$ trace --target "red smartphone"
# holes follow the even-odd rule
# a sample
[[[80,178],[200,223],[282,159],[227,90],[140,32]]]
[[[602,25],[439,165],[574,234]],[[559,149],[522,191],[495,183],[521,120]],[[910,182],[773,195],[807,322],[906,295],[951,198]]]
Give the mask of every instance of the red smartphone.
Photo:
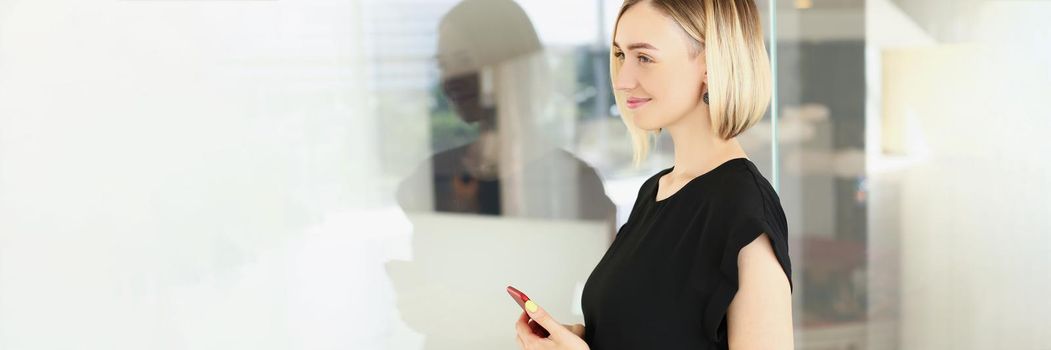
[[[527,295],[512,286],[508,286],[507,289],[508,294],[515,300],[523,311],[526,311],[524,304],[530,299]],[[541,337],[547,337],[551,334],[536,322],[531,320],[529,324],[534,333]]]

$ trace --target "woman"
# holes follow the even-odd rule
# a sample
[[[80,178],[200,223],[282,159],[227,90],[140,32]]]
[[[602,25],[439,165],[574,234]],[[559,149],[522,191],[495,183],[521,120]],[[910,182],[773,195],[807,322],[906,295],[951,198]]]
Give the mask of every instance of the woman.
[[[562,326],[533,301],[515,323],[518,339],[522,349],[793,349],[791,265],[788,252],[787,223],[777,195],[734,138],[760,120],[770,101],[770,71],[756,5],[752,0],[626,0],[618,16],[611,53],[611,71],[616,101],[636,147],[635,165],[645,157],[653,131],[669,130],[674,146],[674,165],[653,175],[641,187],[630,216],[587,281],[583,293],[584,325]],[[535,322],[552,333],[547,338],[536,335],[530,322]]]

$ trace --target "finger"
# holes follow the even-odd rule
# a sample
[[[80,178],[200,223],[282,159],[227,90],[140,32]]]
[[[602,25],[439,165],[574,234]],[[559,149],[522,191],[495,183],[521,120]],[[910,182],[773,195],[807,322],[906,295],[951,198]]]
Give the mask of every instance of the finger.
[[[529,327],[533,334],[540,338],[546,338],[550,336],[550,334],[547,330],[534,320],[531,319],[526,312],[521,312],[520,319],[524,320]]]
[[[584,338],[586,333],[585,330],[585,326],[581,324],[574,324],[571,328],[572,333],[583,339]]]
[[[540,340],[541,338],[534,334],[532,330],[528,325],[529,317],[524,311],[515,324],[516,334],[522,341],[526,347],[526,348],[530,348],[535,342]]]
[[[546,312],[546,310],[538,305],[534,300],[528,300],[525,304],[528,316],[538,323],[550,333],[552,338],[563,338],[569,335],[574,335]]]
[[[563,326],[567,328],[572,333],[576,335],[581,338],[584,338],[584,326],[581,324],[572,324],[574,325],[563,324]]]
[[[526,350],[526,347],[520,336],[519,337],[516,333],[516,340],[521,350]]]
[[[528,323],[534,334],[541,338],[546,338],[550,336],[550,333],[540,325],[533,320],[530,320]]]
[[[586,327],[582,324],[575,324],[573,329],[573,333],[577,335],[581,338],[584,339],[586,335]]]

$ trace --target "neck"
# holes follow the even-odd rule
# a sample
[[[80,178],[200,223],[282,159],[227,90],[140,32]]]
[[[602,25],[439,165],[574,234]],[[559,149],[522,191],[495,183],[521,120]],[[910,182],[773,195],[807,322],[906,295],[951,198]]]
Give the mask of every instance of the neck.
[[[674,168],[672,172],[680,176],[691,177],[703,174],[731,158],[747,157],[736,138],[725,140],[718,136],[712,129],[706,109],[702,110],[686,115],[673,124],[663,128],[670,135],[674,148]]]

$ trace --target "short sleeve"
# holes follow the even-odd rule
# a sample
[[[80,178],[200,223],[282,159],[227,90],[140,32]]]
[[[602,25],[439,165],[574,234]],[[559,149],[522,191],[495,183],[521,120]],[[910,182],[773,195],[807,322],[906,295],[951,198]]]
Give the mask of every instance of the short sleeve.
[[[724,235],[719,235],[723,242],[714,241],[724,245],[717,259],[709,260],[718,263],[718,270],[702,277],[704,282],[715,286],[707,300],[702,302],[704,306],[702,325],[705,337],[721,342],[726,334],[725,318],[729,306],[739,288],[739,274],[737,260],[740,250],[758,238],[764,233],[770,238],[775,255],[786,275],[792,290],[791,266],[786,232],[783,225],[773,225],[765,218],[753,216],[748,216],[725,221],[725,225],[719,225],[727,228]]]

